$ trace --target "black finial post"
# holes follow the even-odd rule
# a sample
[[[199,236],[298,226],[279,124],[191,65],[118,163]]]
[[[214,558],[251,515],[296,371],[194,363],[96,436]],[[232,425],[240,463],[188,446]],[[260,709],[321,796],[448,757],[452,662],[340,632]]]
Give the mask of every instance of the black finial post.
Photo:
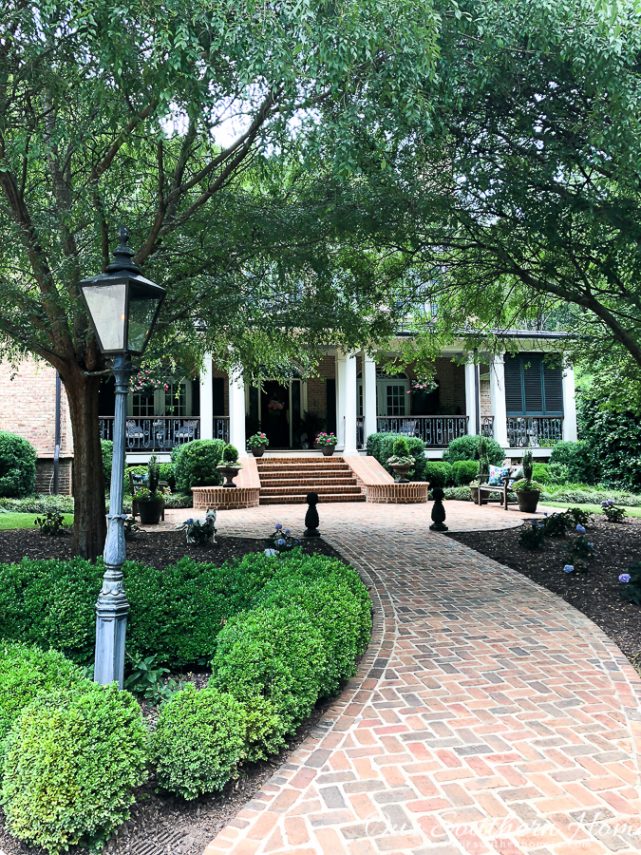
[[[443,504],[444,492],[441,488],[434,488],[432,491],[433,501],[433,505],[431,513],[432,524],[430,526],[430,530],[440,532],[447,531],[448,527],[444,523],[446,516],[446,512]]]
[[[114,257],[112,262],[107,268],[107,272],[117,272],[121,270],[126,270],[136,272],[141,272],[132,259],[135,253],[128,244],[130,236],[129,230],[123,225],[118,228],[119,243],[114,253]]]
[[[319,518],[316,506],[318,504],[319,498],[318,494],[314,492],[309,492],[306,497],[306,501],[309,507],[306,513],[305,520],[306,528],[304,532],[304,537],[319,537],[320,533],[318,530],[319,522]]]

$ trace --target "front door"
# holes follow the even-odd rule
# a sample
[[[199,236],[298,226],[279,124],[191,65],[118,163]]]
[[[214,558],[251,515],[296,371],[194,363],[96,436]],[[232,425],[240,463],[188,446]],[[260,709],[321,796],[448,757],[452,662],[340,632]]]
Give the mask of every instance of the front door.
[[[267,435],[270,445],[270,449],[281,449],[290,447],[290,388],[275,381],[266,381],[261,392],[261,428]]]

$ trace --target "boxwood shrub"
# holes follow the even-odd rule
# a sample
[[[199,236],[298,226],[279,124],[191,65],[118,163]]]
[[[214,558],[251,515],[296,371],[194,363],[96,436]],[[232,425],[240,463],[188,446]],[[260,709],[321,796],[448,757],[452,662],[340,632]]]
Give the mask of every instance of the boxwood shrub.
[[[189,800],[221,790],[234,775],[239,763],[244,756],[247,736],[247,718],[244,706],[231,695],[210,687],[200,690],[190,683],[161,707],[156,730],[152,735],[151,754],[160,787]]]
[[[0,496],[20,498],[34,493],[36,482],[36,452],[32,445],[25,439],[15,434],[0,430]]]
[[[174,459],[176,489],[186,494],[195,486],[215,486],[222,483],[222,479],[216,467],[221,460],[226,444],[223,440],[214,439],[208,440],[203,439],[190,441],[181,446]]]
[[[483,437],[479,435],[465,435],[451,441],[443,455],[443,459],[451,463],[462,460],[466,461],[479,459],[479,449],[481,441],[485,439],[488,460],[491,465],[500,465],[503,461],[505,457],[505,452],[502,446],[497,443],[492,437]]]
[[[391,471],[386,461],[393,455],[394,442],[400,438],[407,440],[409,447],[409,453],[415,460],[413,480],[426,480],[425,468],[427,461],[425,457],[425,443],[418,437],[407,437],[401,434],[391,433],[376,433],[369,436],[367,440],[367,454],[376,458],[387,470]]]
[[[298,605],[283,608],[271,607],[258,607],[240,614],[228,621],[217,637],[209,685],[231,694],[242,702],[261,695],[271,702],[283,725],[283,733],[292,733],[310,714],[319,696],[321,676],[326,670],[326,654],[322,635],[305,611]]]
[[[38,647],[15,643],[0,643],[0,764],[4,755],[6,737],[22,710],[42,694],[58,689],[65,689],[86,683],[82,670],[56,650],[44,651]]]
[[[452,464],[442,461],[427,461],[425,467],[425,478],[429,483],[431,488],[443,488],[452,484],[453,473]]]
[[[467,486],[474,479],[478,476],[479,470],[479,460],[457,460],[452,464],[453,482],[454,486]]]
[[[24,842],[57,854],[82,841],[95,845],[103,841],[127,818],[134,799],[134,792],[146,779],[147,749],[147,733],[138,704],[130,694],[113,685],[106,687],[87,681],[71,691],[40,695],[35,702],[25,708],[13,726],[6,741],[1,796],[8,831]]]

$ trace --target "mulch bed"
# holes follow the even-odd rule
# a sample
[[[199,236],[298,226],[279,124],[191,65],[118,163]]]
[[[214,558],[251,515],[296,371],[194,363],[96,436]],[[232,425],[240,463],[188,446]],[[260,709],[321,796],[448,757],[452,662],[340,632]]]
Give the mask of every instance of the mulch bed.
[[[594,553],[587,573],[564,574],[562,567],[568,563],[574,563],[569,557],[569,542],[574,533],[558,538],[547,537],[541,550],[532,552],[520,545],[519,537],[522,527],[498,531],[452,533],[448,536],[519,572],[561,597],[591,619],[616,643],[626,656],[632,660],[641,652],[641,608],[621,600],[618,575],[626,571],[631,564],[641,560],[641,521],[629,520],[622,524],[610,523],[593,518],[587,533],[594,546]]]
[[[320,723],[331,699],[319,705],[308,720],[290,740],[288,749],[266,762],[243,767],[237,780],[230,782],[222,793],[187,802],[175,797],[155,793],[151,781],[140,793],[130,819],[104,849],[106,855],[201,855],[208,844],[287,759],[290,754]],[[127,543],[127,558],[161,568],[173,563],[185,555],[219,565],[226,561],[270,546],[271,542],[247,538],[217,537],[218,544],[207,546],[187,546],[182,532],[158,532],[141,535]],[[68,558],[73,556],[70,537],[49,538],[30,530],[0,531],[0,562],[14,562],[26,556],[34,559],[51,558]],[[24,845],[5,832],[0,811],[0,855],[44,855],[43,850]],[[337,552],[319,537],[303,541],[304,552],[340,557]],[[200,685],[206,682],[207,674],[177,674],[178,679],[188,679]],[[156,712],[143,703],[144,716],[153,720]],[[86,849],[74,848],[75,855],[85,855]]]

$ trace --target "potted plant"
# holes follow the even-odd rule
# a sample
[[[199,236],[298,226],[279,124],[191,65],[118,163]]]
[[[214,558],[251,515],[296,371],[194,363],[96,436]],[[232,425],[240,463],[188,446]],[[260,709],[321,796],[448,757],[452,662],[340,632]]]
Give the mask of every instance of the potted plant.
[[[232,445],[228,443],[223,450],[221,463],[217,464],[217,468],[225,478],[223,486],[229,488],[236,487],[233,481],[241,467],[238,457],[238,450]]]
[[[410,453],[410,449],[408,441],[405,437],[399,437],[394,442],[392,448],[392,456],[388,458],[387,463],[394,473],[395,479],[398,483],[406,483],[410,480],[407,476],[413,474],[416,463],[415,459]]]
[[[322,450],[324,456],[329,456],[333,455],[337,442],[337,438],[334,433],[320,432],[316,438],[315,445]]]
[[[164,494],[158,488],[160,474],[158,465],[156,461],[156,456],[152,455],[149,460],[148,464],[147,479],[147,485],[138,489],[135,494],[135,499],[138,512],[140,516],[141,524],[146,525],[151,525],[158,524],[161,518],[164,507]]]
[[[533,513],[536,511],[542,487],[536,482],[532,480],[533,466],[532,454],[530,450],[524,454],[522,463],[523,475],[522,479],[514,483],[513,488],[517,495],[519,510],[526,513]]]
[[[247,439],[247,447],[251,450],[254,457],[261,457],[266,449],[269,445],[269,440],[267,436],[264,432],[257,432]]]

